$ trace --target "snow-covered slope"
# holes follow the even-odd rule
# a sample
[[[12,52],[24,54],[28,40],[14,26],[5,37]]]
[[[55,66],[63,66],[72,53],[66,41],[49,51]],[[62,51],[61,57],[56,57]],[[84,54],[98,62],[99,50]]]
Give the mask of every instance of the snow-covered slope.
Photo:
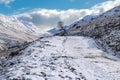
[[[85,19],[80,20],[69,26],[70,29],[61,31],[60,32],[61,33],[65,32],[64,34],[69,36],[53,36],[46,34],[45,33],[41,39],[37,39],[39,31],[36,31],[37,28],[31,23],[29,23],[25,21],[20,21],[18,20],[14,17],[6,17],[2,15],[0,15],[0,35],[1,49],[4,48],[8,48],[6,47],[6,42],[12,44],[13,44],[17,41],[21,42],[24,41],[30,41],[35,40],[30,44],[19,52],[19,54],[17,51],[17,55],[6,57],[1,57],[0,60],[0,80],[120,80],[120,61],[118,58],[111,56],[107,54],[111,52],[119,57],[120,57],[120,6],[119,6],[99,16],[93,16],[89,15],[84,18]],[[49,31],[53,33],[59,34],[58,30],[55,32],[54,28],[53,30]],[[99,47],[102,46],[103,50]],[[88,36],[92,38],[84,37]],[[107,50],[107,53],[104,51],[105,50]],[[12,54],[16,54],[15,52]],[[75,35],[73,36],[70,35]]]
[[[118,6],[114,8],[113,9],[106,12],[105,13],[95,17],[91,17],[91,19],[86,19],[86,18],[79,21],[74,24],[71,25],[69,30],[66,32],[68,32],[67,35],[76,35],[89,36],[96,39],[98,42],[99,43],[100,43],[104,50],[108,51],[108,53],[112,52],[113,55],[120,57],[120,6]]]
[[[17,21],[16,20],[22,23],[23,25],[24,23],[24,27],[25,26],[30,30],[35,33],[40,34],[38,33],[42,33],[43,32],[39,30],[42,30],[36,26],[31,22],[23,20],[18,19],[17,16],[10,16],[10,17],[13,21]]]
[[[8,46],[6,46],[13,43],[17,43],[18,40],[18,42],[29,41],[27,42],[32,41],[38,38],[39,34],[38,29],[33,27],[34,26],[29,27],[26,25],[25,25],[18,20],[16,19],[18,18],[5,16],[4,15],[0,15],[0,50],[4,50],[5,49],[6,50]],[[28,25],[30,26],[29,23]]]
[[[3,80],[120,80],[120,61],[117,59],[104,54],[107,54],[96,47],[98,46],[95,43],[93,39],[89,38],[73,36],[65,37],[53,37],[55,36],[52,37],[44,38],[36,41],[31,44],[28,48],[24,50],[22,55],[19,55],[12,58],[2,58],[0,61],[0,79]]]

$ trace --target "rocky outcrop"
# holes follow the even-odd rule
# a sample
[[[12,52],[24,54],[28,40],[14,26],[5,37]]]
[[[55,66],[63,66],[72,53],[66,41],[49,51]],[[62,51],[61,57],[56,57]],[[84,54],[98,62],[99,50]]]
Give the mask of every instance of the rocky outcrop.
[[[21,43],[17,42],[16,44],[12,45],[7,45],[7,48],[9,49],[3,50],[0,52],[0,57],[11,57],[21,54],[23,50],[29,46],[30,43],[31,45],[31,42],[25,42]],[[11,44],[11,43],[10,42],[10,44]]]

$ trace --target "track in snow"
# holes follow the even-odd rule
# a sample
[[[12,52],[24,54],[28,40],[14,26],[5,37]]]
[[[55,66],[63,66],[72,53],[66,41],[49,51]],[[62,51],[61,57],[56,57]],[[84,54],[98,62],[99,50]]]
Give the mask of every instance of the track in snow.
[[[82,37],[68,36],[70,37],[59,37],[58,36],[54,37],[44,38],[40,40],[35,42],[24,51],[22,55],[14,57],[14,58],[8,60],[4,59],[0,59],[2,60],[0,68],[1,73],[0,74],[0,78],[4,80],[5,79],[18,79],[37,80],[120,80],[120,63],[118,60],[107,55],[105,55],[106,53],[98,49],[93,39]]]

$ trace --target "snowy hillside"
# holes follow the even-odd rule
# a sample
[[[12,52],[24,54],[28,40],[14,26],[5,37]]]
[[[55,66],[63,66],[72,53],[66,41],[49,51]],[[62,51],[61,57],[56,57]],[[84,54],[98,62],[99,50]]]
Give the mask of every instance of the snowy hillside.
[[[71,25],[69,30],[66,31],[68,32],[67,35],[75,35],[88,36],[93,38],[96,39],[97,42],[100,43],[100,44],[105,51],[107,51],[107,52],[119,57],[120,57],[120,6],[118,6],[116,7],[111,10],[110,10],[103,14],[95,17],[91,17],[91,19],[83,19],[79,21],[74,24]]]
[[[0,80],[120,80],[120,26],[120,6],[118,6],[98,16],[96,16],[88,15],[81,20],[76,22],[69,26],[65,26],[65,28],[58,30],[54,29],[47,31],[51,33],[52,34],[47,33],[43,34],[41,38],[39,30],[40,31],[32,22],[21,20],[19,20],[14,16],[7,17],[3,15],[0,15],[0,51],[4,50],[6,54],[11,53],[7,57],[3,55],[1,58],[1,52],[0,55]],[[6,50],[10,48],[13,48],[9,50]],[[15,46],[16,47],[14,49],[13,46]],[[108,55],[111,54],[113,55]]]
[[[5,16],[4,15],[0,15],[0,52],[2,50],[6,50],[8,47],[8,45],[12,45],[11,46],[19,43],[18,42],[20,42],[20,43],[26,41],[32,41],[38,38],[39,34],[40,34],[38,29],[33,27],[32,25],[31,28],[29,24],[28,23],[29,27],[26,25],[25,25],[18,20],[16,19],[18,18]]]
[[[26,49],[23,51],[22,55],[19,55],[12,58],[2,58],[0,64],[1,65],[0,68],[1,73],[0,74],[0,79],[5,80],[119,80],[120,78],[120,62],[116,58],[105,55],[106,53],[97,48],[97,46],[94,41],[93,39],[89,38],[72,36],[68,37],[59,37],[55,36],[57,37],[50,37],[41,39],[34,42]]]

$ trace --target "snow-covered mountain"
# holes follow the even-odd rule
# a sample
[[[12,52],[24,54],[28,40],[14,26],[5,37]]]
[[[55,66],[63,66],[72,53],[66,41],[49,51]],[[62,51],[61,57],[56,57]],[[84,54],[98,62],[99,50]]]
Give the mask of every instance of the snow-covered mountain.
[[[18,20],[18,19],[14,17],[10,17],[2,15],[0,15],[0,50],[6,50],[8,48],[8,44],[10,46],[11,44],[11,46],[16,44],[20,42],[28,41],[29,42],[37,39],[39,35],[40,31],[39,33],[39,29],[34,26],[33,26],[30,24],[24,24]]]
[[[120,57],[120,6],[118,6],[98,16],[93,16],[89,15],[85,17],[81,20],[76,22],[65,28],[67,30],[62,30],[58,32],[53,29],[48,32],[56,33],[57,36],[53,36],[49,35],[45,36],[34,41],[22,50],[20,52],[16,52],[12,53],[9,57],[1,57],[0,60],[0,79],[3,80],[120,80],[120,59],[115,56]],[[29,27],[34,25],[31,23],[26,22],[17,20],[13,17],[9,17],[1,16],[2,18],[1,23],[1,34],[6,36],[2,36],[1,40],[5,39],[6,41],[6,38],[12,40],[12,39],[18,41],[27,41],[32,40],[38,38],[35,36],[38,33],[33,31],[36,30],[35,26],[33,27]],[[117,56],[109,55],[110,53]],[[8,33],[4,32],[6,29]],[[7,25],[4,23],[8,23]],[[63,36],[59,36],[62,34]],[[63,34],[65,31],[64,36]],[[5,28],[2,27],[5,26]],[[11,26],[8,25],[13,25]],[[19,27],[20,29],[17,28]]]
[[[114,8],[113,9],[106,12],[101,15],[93,17],[89,17],[89,19],[86,19],[86,18],[79,21],[75,23],[74,23],[71,25],[69,30],[66,31],[68,31],[67,35],[75,35],[88,36],[96,39],[96,40],[103,48],[105,50],[109,53],[110,53],[116,56],[120,57],[120,6],[118,6]]]

